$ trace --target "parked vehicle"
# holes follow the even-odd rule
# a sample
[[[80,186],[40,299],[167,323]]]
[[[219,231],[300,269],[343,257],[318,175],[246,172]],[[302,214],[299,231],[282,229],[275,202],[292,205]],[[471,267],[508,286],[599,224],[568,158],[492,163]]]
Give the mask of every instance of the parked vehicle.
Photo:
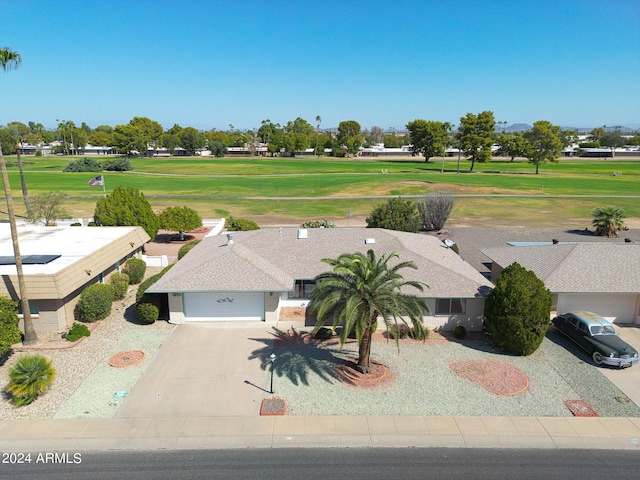
[[[638,351],[628,344],[618,336],[613,325],[608,321],[595,313],[582,311],[575,311],[556,316],[551,323],[562,333],[590,354],[594,362],[598,365],[604,364],[619,367],[628,367],[638,362]]]

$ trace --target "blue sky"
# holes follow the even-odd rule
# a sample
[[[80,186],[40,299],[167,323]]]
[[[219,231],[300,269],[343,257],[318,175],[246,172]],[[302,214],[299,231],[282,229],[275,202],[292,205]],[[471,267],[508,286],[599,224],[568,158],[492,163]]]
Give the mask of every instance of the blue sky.
[[[336,127],[341,120],[357,120],[364,129],[373,126],[402,129],[408,121],[419,118],[457,123],[468,112],[493,111],[497,121],[530,123],[543,118],[561,126],[588,127],[619,124],[640,127],[640,0],[449,0],[366,0],[316,1],[294,0],[68,1],[0,0],[0,5],[13,5],[14,20],[1,22],[0,45],[20,52],[24,61],[19,69],[0,75],[0,125],[13,121],[34,121],[53,129],[57,118],[95,126],[123,124],[135,116],[147,116],[168,128],[175,123],[200,129],[257,128],[265,118],[282,124],[301,116],[314,125],[316,115],[322,116],[322,127]]]

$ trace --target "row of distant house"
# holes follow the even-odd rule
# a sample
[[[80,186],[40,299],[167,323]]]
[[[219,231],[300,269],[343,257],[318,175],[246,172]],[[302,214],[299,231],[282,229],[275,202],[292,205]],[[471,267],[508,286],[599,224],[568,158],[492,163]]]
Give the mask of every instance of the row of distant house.
[[[400,261],[413,261],[418,269],[402,271],[406,278],[427,284],[424,292],[411,291],[424,298],[430,309],[424,313],[424,324],[432,329],[451,330],[459,324],[472,331],[482,329],[484,303],[496,277],[502,269],[516,261],[535,272],[553,293],[553,313],[574,310],[591,310],[619,324],[640,324],[640,244],[616,239],[602,242],[497,246],[484,252],[493,264],[491,280],[485,277],[435,236],[379,229],[353,228],[301,229],[295,228],[265,228],[255,231],[208,235],[147,291],[163,295],[166,301],[165,318],[173,323],[262,321],[275,324],[297,318],[309,325],[315,323],[307,310],[317,275],[331,268],[321,259],[372,249],[379,256],[397,251]],[[109,275],[119,270],[130,257],[142,257],[143,246],[150,239],[141,227],[42,227],[19,225],[18,232],[32,316],[37,332],[65,332],[75,320],[74,308],[81,292],[89,284],[108,281]],[[0,223],[0,294],[17,300],[19,291],[9,225]]]

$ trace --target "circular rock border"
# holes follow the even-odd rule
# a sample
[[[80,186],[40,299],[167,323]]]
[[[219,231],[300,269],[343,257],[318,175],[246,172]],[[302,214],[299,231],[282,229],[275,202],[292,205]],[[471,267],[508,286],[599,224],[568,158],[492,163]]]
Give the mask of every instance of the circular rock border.
[[[342,364],[337,367],[336,371],[339,378],[345,383],[352,386],[368,388],[385,386],[393,381],[393,375],[384,364],[374,360],[370,360],[371,370],[367,375],[360,372],[357,366],[357,359],[351,358],[345,360]]]
[[[130,351],[120,352],[112,356],[109,360],[109,365],[118,368],[122,368],[134,365],[141,363],[144,359],[145,355],[141,350],[134,350]]]

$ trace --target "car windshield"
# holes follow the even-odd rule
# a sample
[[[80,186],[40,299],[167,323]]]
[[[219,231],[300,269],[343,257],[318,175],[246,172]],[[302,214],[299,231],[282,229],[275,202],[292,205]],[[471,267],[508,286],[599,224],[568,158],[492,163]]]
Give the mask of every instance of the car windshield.
[[[594,325],[590,327],[591,336],[592,335],[614,335],[616,334],[615,330],[613,326],[607,325]]]

